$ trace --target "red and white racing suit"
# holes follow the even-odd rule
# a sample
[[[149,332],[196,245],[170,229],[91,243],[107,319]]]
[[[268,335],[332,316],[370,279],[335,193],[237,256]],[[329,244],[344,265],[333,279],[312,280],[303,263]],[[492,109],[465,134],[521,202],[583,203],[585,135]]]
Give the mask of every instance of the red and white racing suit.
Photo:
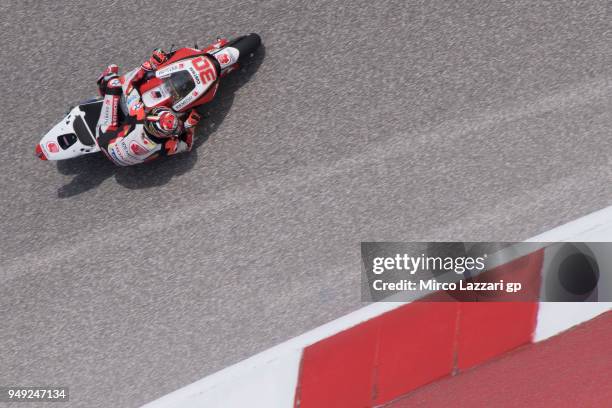
[[[164,138],[157,137],[145,130],[146,113],[142,102],[130,104],[129,114],[125,116],[119,105],[123,93],[121,81],[117,74],[118,68],[114,65],[110,65],[104,72],[98,82],[100,93],[104,96],[102,109],[98,125],[98,134],[97,141],[100,148],[112,162],[121,166],[135,165],[146,162],[162,156],[172,155],[192,150],[194,128],[199,120],[199,115],[193,110],[186,119],[179,124],[175,134]]]

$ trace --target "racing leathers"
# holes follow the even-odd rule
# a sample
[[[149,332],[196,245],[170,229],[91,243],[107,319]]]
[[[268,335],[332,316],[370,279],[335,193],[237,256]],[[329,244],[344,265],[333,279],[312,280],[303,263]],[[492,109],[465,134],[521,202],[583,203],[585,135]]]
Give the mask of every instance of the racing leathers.
[[[138,100],[129,103],[127,115],[120,107],[121,99],[123,92],[122,82],[118,75],[118,69],[117,65],[111,65],[102,74],[98,80],[98,86],[103,99],[102,111],[98,123],[98,130],[97,141],[100,148],[112,162],[121,166],[127,166],[143,163],[162,156],[167,156],[191,150],[193,145],[194,129],[201,117],[193,109],[188,115],[175,112],[168,108],[154,108],[147,112],[138,95]],[[170,122],[173,126],[166,131],[162,125]],[[131,92],[137,94],[136,89]]]

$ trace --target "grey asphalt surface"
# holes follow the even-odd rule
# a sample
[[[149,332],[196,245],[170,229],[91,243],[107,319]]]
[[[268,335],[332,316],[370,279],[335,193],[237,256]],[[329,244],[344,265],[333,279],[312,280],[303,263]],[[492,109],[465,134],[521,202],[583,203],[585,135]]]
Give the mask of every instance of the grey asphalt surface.
[[[139,2],[8,2],[0,2],[0,37],[3,50],[0,169],[0,385],[69,385],[72,407],[136,407],[278,343],[360,307],[360,240],[521,240],[610,204],[612,109],[612,20],[608,3],[591,1],[489,2],[454,1],[336,2],[227,1]],[[258,31],[266,44],[253,63],[224,84],[200,130],[200,144],[192,154],[141,167],[117,169],[100,156],[59,163],[40,162],[33,157],[33,146],[72,104],[94,94],[97,74],[111,61],[126,69],[136,66],[156,46],[203,44],[216,36],[241,34]]]

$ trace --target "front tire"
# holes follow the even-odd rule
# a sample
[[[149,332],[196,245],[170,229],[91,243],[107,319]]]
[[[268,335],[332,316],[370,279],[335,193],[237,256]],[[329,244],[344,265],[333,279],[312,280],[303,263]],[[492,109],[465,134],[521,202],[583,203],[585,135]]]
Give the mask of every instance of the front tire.
[[[253,53],[258,49],[261,44],[261,38],[257,33],[252,33],[233,40],[227,45],[237,49],[239,52],[238,64],[243,63],[250,58]]]

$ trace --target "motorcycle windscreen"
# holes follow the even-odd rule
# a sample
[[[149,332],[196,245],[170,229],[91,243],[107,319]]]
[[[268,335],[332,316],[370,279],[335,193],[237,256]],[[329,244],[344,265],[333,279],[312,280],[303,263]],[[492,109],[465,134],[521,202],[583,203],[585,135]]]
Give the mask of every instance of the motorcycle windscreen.
[[[200,56],[190,61],[186,69],[172,73],[167,81],[170,89],[173,93],[173,100],[175,101],[172,108],[177,111],[182,111],[197,103],[217,81],[217,72],[209,57],[205,56]]]

